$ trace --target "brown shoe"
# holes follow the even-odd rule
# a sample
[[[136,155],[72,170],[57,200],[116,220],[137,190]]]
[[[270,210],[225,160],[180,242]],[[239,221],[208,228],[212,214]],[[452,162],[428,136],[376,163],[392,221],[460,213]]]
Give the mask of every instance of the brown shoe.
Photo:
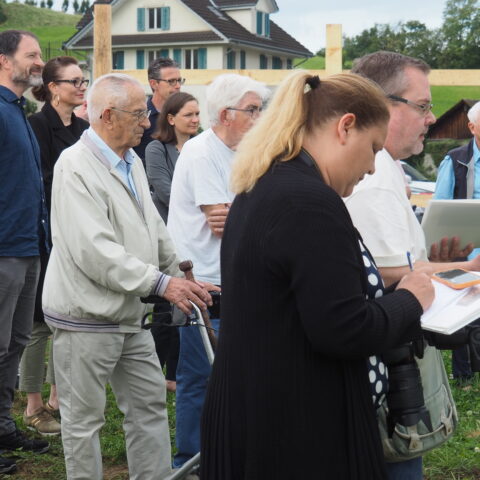
[[[41,407],[35,414],[31,416],[27,416],[25,411],[23,417],[24,423],[29,429],[37,432],[43,436],[50,436],[59,435],[61,432],[61,426],[44,407]]]
[[[56,419],[60,419],[60,413],[59,409],[56,409],[47,401],[44,405],[45,410]]]

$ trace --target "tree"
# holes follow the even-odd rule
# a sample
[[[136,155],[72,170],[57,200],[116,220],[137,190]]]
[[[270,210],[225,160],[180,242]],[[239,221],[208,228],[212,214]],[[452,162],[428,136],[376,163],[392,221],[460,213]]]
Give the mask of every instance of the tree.
[[[441,32],[443,37],[443,51],[439,66],[442,68],[480,68],[480,6],[478,0],[447,0],[443,16],[444,20],[441,28]]]
[[[46,5],[44,0],[41,0],[40,3],[40,8],[46,8]]]
[[[65,13],[68,11],[69,7],[69,0],[63,0],[62,9]]]
[[[78,0],[73,0],[73,4],[72,4],[74,11],[75,14],[78,14],[80,10],[80,6]]]
[[[83,14],[87,12],[90,6],[88,0],[83,0],[80,7],[80,13],[84,13]]]
[[[46,5],[47,3],[47,8],[52,9],[53,5],[53,0],[47,0]]]

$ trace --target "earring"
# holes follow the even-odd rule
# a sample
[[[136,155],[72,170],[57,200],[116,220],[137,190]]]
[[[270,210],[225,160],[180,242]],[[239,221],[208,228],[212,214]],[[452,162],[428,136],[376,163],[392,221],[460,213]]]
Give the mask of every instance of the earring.
[[[54,105],[58,107],[60,102],[60,98],[58,94],[54,96],[53,101]]]

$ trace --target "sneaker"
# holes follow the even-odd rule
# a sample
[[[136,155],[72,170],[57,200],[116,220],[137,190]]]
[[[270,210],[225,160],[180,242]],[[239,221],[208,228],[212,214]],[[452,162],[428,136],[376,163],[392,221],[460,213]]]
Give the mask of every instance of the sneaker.
[[[36,411],[37,412],[30,416],[26,416],[26,411],[24,412],[23,417],[24,424],[31,430],[35,431],[43,436],[48,436],[59,435],[61,432],[61,426],[59,422],[43,407]]]
[[[47,410],[56,420],[60,419],[60,413],[59,409],[56,409],[53,407],[52,406],[48,400],[44,405],[45,410]]]
[[[4,474],[16,472],[17,466],[14,460],[8,458],[2,457],[0,457],[0,474]]]
[[[16,429],[11,433],[7,435],[0,436],[0,449],[7,450],[11,450],[30,451],[36,453],[46,453],[49,449],[49,443],[43,440],[31,439],[27,438],[24,433],[18,429]]]

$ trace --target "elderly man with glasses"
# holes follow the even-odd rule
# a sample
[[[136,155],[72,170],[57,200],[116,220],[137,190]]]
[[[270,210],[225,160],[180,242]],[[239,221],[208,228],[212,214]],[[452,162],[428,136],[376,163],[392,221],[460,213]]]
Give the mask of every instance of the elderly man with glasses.
[[[187,313],[191,310],[191,300],[204,310],[211,299],[205,285],[191,282],[179,277],[178,259],[165,226],[152,201],[144,169],[131,148],[139,143],[145,128],[149,126],[149,114],[143,89],[135,79],[121,74],[108,74],[96,80],[88,93],[88,110],[91,126],[73,146],[63,151],[55,167],[52,191],[52,232],[54,245],[47,270],[43,296],[43,305],[46,321],[54,330],[54,353],[57,385],[62,419],[62,435],[68,480],[81,479],[99,480],[103,478],[99,431],[103,425],[107,382],[111,385],[119,407],[125,415],[124,427],[130,478],[136,480],[164,479],[169,475],[171,468],[165,382],[150,332],[141,329],[141,319],[149,309],[139,298],[157,293]]]
[[[234,198],[229,186],[231,168],[235,150],[245,133],[252,127],[259,116],[269,92],[264,85],[248,77],[235,74],[228,74],[217,77],[207,89],[207,106],[211,127],[187,142],[183,147],[177,162],[172,184],[168,222],[167,226],[179,254],[193,261],[195,274],[198,279],[220,285],[220,244],[229,205]],[[210,369],[198,331],[194,329],[180,329],[180,354],[177,368],[176,429],[177,453],[174,460],[174,466],[179,467],[200,450],[200,416]],[[220,319],[216,318],[211,320],[214,327],[218,327]]]
[[[156,128],[156,122],[165,102],[169,96],[180,91],[181,86],[186,80],[180,76],[179,66],[173,59],[161,57],[152,61],[148,68],[148,78],[149,84],[153,92],[147,103],[147,108],[151,111],[150,122],[150,126],[145,130],[140,143],[133,149],[145,163],[145,151],[146,147],[153,139],[151,136],[154,132]]]

